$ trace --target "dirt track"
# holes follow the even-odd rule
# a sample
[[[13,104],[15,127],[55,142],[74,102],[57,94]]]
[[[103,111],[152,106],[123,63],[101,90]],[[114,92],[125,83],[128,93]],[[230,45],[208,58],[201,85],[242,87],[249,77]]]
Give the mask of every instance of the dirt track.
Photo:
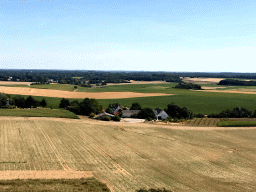
[[[151,93],[145,93],[125,92],[102,92],[98,93],[88,92],[73,92],[56,90],[46,89],[36,89],[32,88],[16,87],[10,87],[0,86],[0,93],[11,94],[25,95],[38,96],[50,97],[69,98],[78,98],[83,99],[87,97],[88,98],[101,99],[113,99],[128,98],[139,97],[158,96],[162,96],[171,95],[171,94]]]

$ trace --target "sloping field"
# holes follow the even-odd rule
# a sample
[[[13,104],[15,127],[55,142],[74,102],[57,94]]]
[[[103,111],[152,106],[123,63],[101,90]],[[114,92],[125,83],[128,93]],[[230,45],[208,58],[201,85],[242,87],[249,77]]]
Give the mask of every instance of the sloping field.
[[[0,117],[0,178],[10,174],[19,172],[22,178],[29,178],[21,175],[34,175],[36,171],[44,173],[48,172],[53,177],[59,173],[67,174],[77,171],[86,176],[93,174],[98,180],[107,182],[113,191],[134,191],[142,187],[166,188],[176,191],[256,191],[256,148],[255,144],[256,134],[256,128],[215,128],[198,127],[158,126],[143,123],[137,124],[132,124],[112,122],[103,122],[91,120],[71,120],[42,118]]]
[[[7,87],[3,86],[2,88],[0,85],[0,91],[1,93],[10,94],[24,95],[39,96],[49,97],[70,98],[79,98],[83,99],[87,97],[87,98],[102,99],[113,99],[128,98],[139,97],[160,96],[169,95],[171,94],[157,93],[145,93],[125,92],[103,92],[99,93],[85,92],[74,92],[57,90],[43,89],[38,89],[19,87]]]

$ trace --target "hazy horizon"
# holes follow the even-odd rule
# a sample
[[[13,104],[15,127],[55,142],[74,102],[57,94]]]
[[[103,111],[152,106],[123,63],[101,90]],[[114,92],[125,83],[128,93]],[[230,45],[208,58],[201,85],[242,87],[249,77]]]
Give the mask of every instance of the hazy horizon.
[[[155,71],[178,72],[207,72],[211,73],[226,72],[234,72],[249,73],[256,72],[254,64],[256,22],[255,17],[256,2],[252,0],[242,1],[235,0],[231,1],[213,0],[195,0],[191,1],[177,0],[172,1],[162,0],[112,1],[96,0],[92,1],[74,0],[34,1],[30,0],[24,1],[12,1],[0,1],[0,69],[21,69],[86,70],[123,71]]]

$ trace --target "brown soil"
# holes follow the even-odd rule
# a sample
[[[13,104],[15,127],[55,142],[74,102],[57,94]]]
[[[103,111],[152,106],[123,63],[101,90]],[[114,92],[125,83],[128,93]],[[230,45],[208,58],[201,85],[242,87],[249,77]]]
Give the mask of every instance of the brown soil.
[[[2,86],[4,87],[0,87],[0,93],[11,94],[25,95],[38,96],[50,97],[69,98],[80,98],[82,99],[88,97],[86,98],[103,99],[113,99],[128,98],[139,97],[158,96],[162,96],[171,95],[171,94],[151,93],[145,93],[125,92],[102,92],[98,93],[88,92],[73,92],[57,90],[45,89],[23,88],[25,87],[6,87]]]

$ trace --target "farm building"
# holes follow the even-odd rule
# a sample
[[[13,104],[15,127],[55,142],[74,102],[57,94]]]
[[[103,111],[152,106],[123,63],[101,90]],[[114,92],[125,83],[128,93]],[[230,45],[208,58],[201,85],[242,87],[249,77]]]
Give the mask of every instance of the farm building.
[[[157,108],[154,110],[153,111],[157,120],[160,119],[167,119],[168,117],[168,115],[164,110]]]
[[[113,116],[114,118],[114,115],[104,112],[102,113],[101,113],[97,115],[99,117],[97,118],[102,118],[107,116],[112,118]]]
[[[138,114],[136,113],[140,112],[140,110],[123,110],[122,113],[122,117],[124,118],[128,118],[132,116],[133,115]]]
[[[122,111],[121,107],[118,105],[117,105],[113,108],[112,112],[115,116],[117,114],[121,111]]]

